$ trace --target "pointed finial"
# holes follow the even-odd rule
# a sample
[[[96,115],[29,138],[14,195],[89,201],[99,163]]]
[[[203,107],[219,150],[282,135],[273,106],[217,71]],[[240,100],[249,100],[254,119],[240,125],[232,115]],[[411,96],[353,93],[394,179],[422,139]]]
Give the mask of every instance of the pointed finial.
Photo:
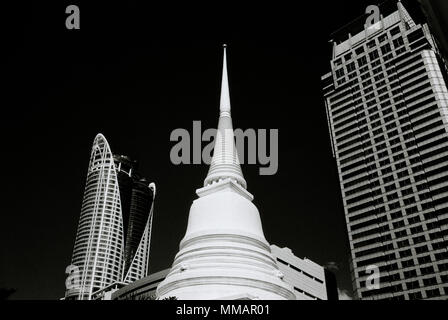
[[[229,178],[236,182],[238,184],[244,189],[246,189],[247,185],[242,173],[236,148],[234,138],[234,134],[230,110],[230,101],[229,86],[227,72],[226,46],[224,43],[223,48],[223,66],[220,105],[220,113],[218,125],[218,129],[216,135],[213,155],[207,176],[204,182],[204,186],[210,185],[215,182]]]
[[[228,81],[227,66],[226,51],[227,45],[223,43],[223,64],[222,79],[221,88],[220,107],[220,111],[221,115],[226,115],[230,116],[230,98]]]

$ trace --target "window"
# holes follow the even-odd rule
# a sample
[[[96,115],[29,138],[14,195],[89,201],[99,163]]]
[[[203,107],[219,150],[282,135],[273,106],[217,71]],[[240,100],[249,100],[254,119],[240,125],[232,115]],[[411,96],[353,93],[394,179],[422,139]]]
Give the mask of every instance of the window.
[[[377,61],[372,62],[371,66],[372,64],[372,67],[375,67],[381,64],[381,61],[379,60],[375,60]]]
[[[298,272],[302,272],[302,270],[298,268],[293,265],[290,265],[290,267],[294,270]]]
[[[429,199],[431,198],[431,194],[428,192],[420,194],[419,195],[420,200],[424,200]],[[426,203],[424,203],[423,202],[422,207],[425,211],[425,208],[427,209],[432,207],[432,203],[429,203],[429,205],[426,205]],[[423,206],[424,204],[425,206],[425,207],[424,209]]]
[[[404,239],[406,240],[398,241],[397,244],[399,248],[402,248],[408,246],[410,245],[408,244],[410,244],[408,239]],[[413,259],[409,260],[412,261],[412,260]]]
[[[381,144],[377,146],[376,145],[376,150],[379,151],[385,149],[386,149],[387,146],[386,143],[383,143]],[[386,150],[385,152],[387,152]]]
[[[384,80],[382,81],[381,81],[376,84],[377,88],[382,86],[386,84],[386,81]],[[386,89],[387,89],[387,87],[383,88]]]
[[[358,55],[364,52],[364,47],[362,46],[360,47],[359,47],[355,49],[355,53]]]
[[[379,67],[375,69],[374,68],[373,73],[374,75],[382,71],[382,69],[383,68]],[[379,84],[377,84],[377,87],[379,87]]]
[[[365,66],[359,69],[360,74],[361,73],[365,73],[364,72],[368,71],[368,66]]]
[[[398,55],[406,51],[406,50],[403,46],[401,49],[400,47],[397,51],[396,49],[396,54]]]
[[[414,260],[412,259],[408,259],[410,260],[406,260],[402,261],[402,267],[405,268],[409,267],[414,266]]]
[[[403,220],[399,220],[401,221],[394,222],[393,225],[394,228],[399,228],[404,226],[404,222]],[[400,255],[401,257],[406,257],[408,255],[402,256],[401,255],[401,253]],[[390,209],[395,209],[396,207],[394,208],[390,207]]]
[[[415,249],[417,254],[419,254],[423,253],[428,252],[428,246],[426,245],[422,245],[424,246],[416,247]]]
[[[387,61],[391,59],[392,57],[393,59],[393,54],[391,53],[389,54],[388,54],[383,57],[384,61]]]
[[[375,50],[371,52],[370,51],[369,56],[371,61],[372,61],[378,58],[379,56],[378,52],[379,51]]]
[[[398,212],[394,212],[390,214],[390,215],[392,219],[396,219],[402,217],[402,215],[401,211],[396,211]]]
[[[384,34],[378,37],[378,40],[380,43],[385,41],[386,39],[387,41],[388,36],[387,38],[387,34]]]
[[[399,33],[400,33],[400,29],[399,26],[396,26],[396,27],[390,30],[390,32],[391,36],[395,35]]]
[[[405,250],[399,251],[400,258],[407,257],[412,255],[412,253],[410,249]],[[415,271],[414,269],[413,271]]]
[[[365,96],[366,101],[367,100],[374,98],[374,94],[372,93],[371,93]]]
[[[347,72],[350,72],[355,70],[355,64],[356,63],[352,62],[348,64],[347,67]]]
[[[363,87],[366,87],[372,83],[373,82],[369,79],[370,80],[367,80],[362,83]]]
[[[339,68],[341,69],[336,70],[336,77],[339,78],[343,76],[344,75],[344,71],[343,68]]]
[[[382,134],[381,136],[379,136],[375,138],[374,139],[375,143],[377,143],[381,142],[385,140],[385,138]]]
[[[378,81],[384,78],[384,74],[382,73],[374,77],[374,80],[377,81]],[[380,100],[382,100],[381,98],[380,96]],[[387,97],[387,95],[384,96]]]
[[[406,236],[407,236],[407,231],[405,230],[400,230],[402,231],[395,232],[395,234],[396,238],[400,238]]]
[[[392,153],[396,153],[402,151],[402,147],[403,146],[400,145],[396,146],[391,149]],[[408,175],[408,171],[406,170],[404,171],[402,171],[397,174],[398,176],[398,178],[400,178],[404,177]]]
[[[415,289],[419,288],[420,286],[418,280],[414,281],[408,282],[406,282],[406,285],[408,290]]]
[[[408,178],[399,182],[400,187],[404,187],[410,184],[411,184],[411,180]],[[404,157],[403,154],[401,154],[393,157],[395,161],[396,161],[403,158]]]
[[[414,192],[413,191],[412,187],[405,189],[401,191],[402,195],[405,196],[410,194]]]
[[[438,288],[437,289],[427,290],[425,291],[428,298],[436,297],[440,296],[440,292]],[[427,279],[424,280],[425,283],[425,280],[429,280]],[[431,279],[433,279],[432,277]]]
[[[426,275],[434,273],[434,267],[432,266],[427,266],[429,267],[424,267],[420,269],[420,270],[422,274],[422,275]]]
[[[431,259],[429,255],[427,256],[419,257],[418,260],[419,264],[423,264],[431,262]]]
[[[277,261],[283,264],[288,265],[290,265],[288,263],[283,260],[279,258],[277,258]]]
[[[373,40],[369,42],[368,41],[367,46],[368,48],[372,48],[376,45],[375,40]]]
[[[385,187],[386,192],[387,192],[391,191],[395,189],[395,184],[390,184],[392,185],[389,185]]]
[[[393,41],[394,47],[397,48],[405,44],[404,43],[404,42],[402,37],[400,37],[394,40]]]
[[[422,293],[420,292],[412,292],[414,293],[409,293],[409,299],[412,300],[422,299]]]
[[[361,67],[367,64],[367,61],[366,56],[364,56],[360,57],[358,60],[357,58],[358,66]]]
[[[391,51],[391,47],[389,43],[381,47],[381,51],[383,55],[384,55]]]
[[[416,270],[408,270],[410,271],[405,271],[404,274],[405,278],[412,278],[417,276]]]
[[[421,225],[419,226],[417,226],[410,229],[411,231],[411,233],[415,234],[423,231],[423,229]],[[420,243],[425,241],[425,237],[424,236],[420,236],[413,239],[415,243]],[[409,212],[408,214],[410,214]]]
[[[423,282],[425,286],[428,286],[437,284],[437,281],[436,277],[432,277],[432,278],[423,279]]]

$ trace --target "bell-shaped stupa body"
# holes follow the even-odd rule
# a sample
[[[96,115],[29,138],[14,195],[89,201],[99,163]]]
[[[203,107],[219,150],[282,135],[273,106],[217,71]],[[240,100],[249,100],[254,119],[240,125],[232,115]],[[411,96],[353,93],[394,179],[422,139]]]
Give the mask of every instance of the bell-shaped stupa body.
[[[194,201],[190,209],[187,229],[171,269],[165,280],[158,285],[157,292],[159,299],[174,297],[181,300],[202,299],[206,300],[213,299],[296,299],[292,288],[282,280],[283,276],[271,254],[269,244],[265,239],[258,210],[252,202],[253,197],[246,189],[246,183],[241,170],[235,145],[230,109],[230,102],[226,62],[226,52],[224,47],[224,55],[219,122],[211,165],[203,188],[196,190],[199,198]]]

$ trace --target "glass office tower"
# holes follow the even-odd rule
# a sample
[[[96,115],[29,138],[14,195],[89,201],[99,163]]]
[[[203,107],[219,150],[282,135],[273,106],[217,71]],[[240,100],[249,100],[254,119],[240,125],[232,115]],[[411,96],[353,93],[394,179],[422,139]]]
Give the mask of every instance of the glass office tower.
[[[321,77],[333,152],[337,165],[350,245],[353,287],[355,296],[360,299],[448,299],[448,95],[445,69],[432,36],[426,24],[418,24],[399,1],[392,8],[380,7],[381,19],[372,25],[365,25],[366,17],[361,18],[333,34],[333,52],[331,60],[331,71]],[[372,280],[372,275],[379,275],[379,284]]]

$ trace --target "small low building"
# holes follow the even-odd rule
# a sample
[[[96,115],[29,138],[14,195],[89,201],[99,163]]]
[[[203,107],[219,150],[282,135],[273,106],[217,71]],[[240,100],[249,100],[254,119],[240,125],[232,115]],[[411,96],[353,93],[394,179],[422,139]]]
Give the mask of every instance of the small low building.
[[[291,249],[287,248],[281,248],[275,245],[271,245],[271,251],[272,255],[276,260],[278,266],[283,275],[283,280],[293,287],[297,300],[337,300],[338,298],[336,283],[334,275],[322,266],[306,258],[302,259],[294,255]]]
[[[111,298],[113,300],[156,300],[156,290],[159,283],[163,281],[169,272],[171,268],[168,268],[152,274],[148,276],[138,280],[117,290],[112,293]]]

